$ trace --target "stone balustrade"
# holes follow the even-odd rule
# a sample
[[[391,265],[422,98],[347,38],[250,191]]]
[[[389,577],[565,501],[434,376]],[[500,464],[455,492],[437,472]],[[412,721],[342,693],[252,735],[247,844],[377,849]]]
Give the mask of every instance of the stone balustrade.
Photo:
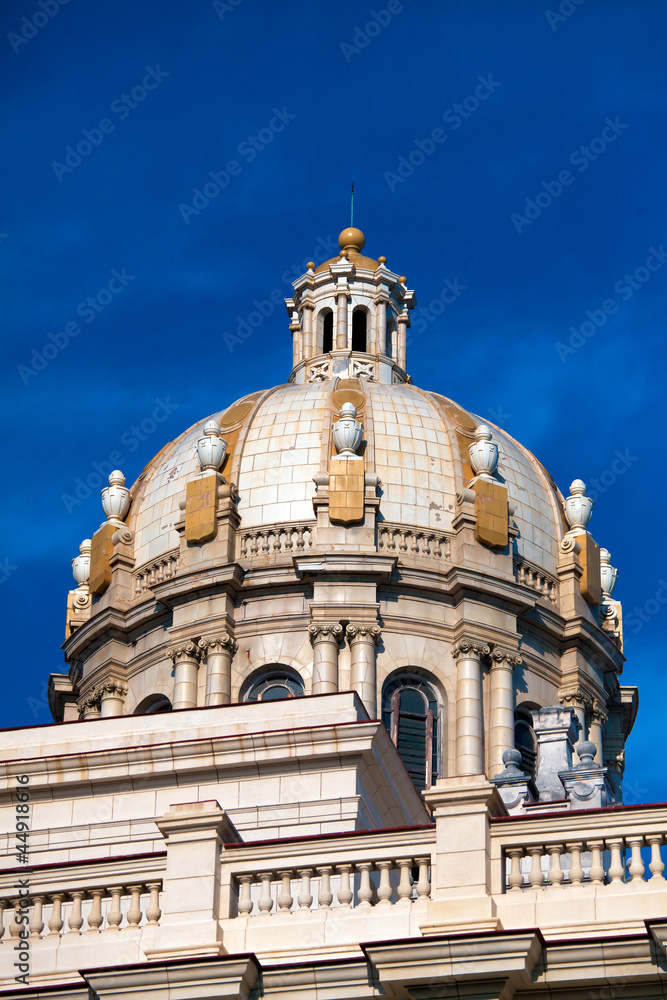
[[[450,536],[443,532],[430,529],[417,529],[384,521],[378,524],[378,551],[402,557],[423,558],[428,558],[441,561],[450,559]]]
[[[121,886],[82,888],[52,892],[31,891],[28,911],[30,939],[54,939],[84,933],[118,933],[124,931],[159,925],[162,912],[160,907],[162,882],[158,880]],[[22,929],[22,924],[16,922],[19,910],[17,898],[0,898],[0,944],[13,946]]]
[[[288,914],[297,910],[316,910],[349,909],[390,905],[400,903],[409,907],[414,900],[430,898],[431,890],[430,873],[431,856],[407,857],[363,861],[288,867],[258,872],[237,873],[235,879],[238,889],[237,913],[242,916]]]
[[[287,522],[280,525],[267,525],[240,531],[237,536],[237,557],[241,559],[260,560],[283,554],[294,554],[313,548],[313,538],[315,522]]]
[[[558,584],[556,580],[540,569],[525,561],[519,560],[514,563],[514,572],[517,583],[526,587],[535,592],[547,601],[554,604],[558,602]]]
[[[178,566],[179,553],[177,549],[167,553],[159,558],[138,568],[133,575],[133,593],[136,598],[155,585],[172,578],[176,575]]]

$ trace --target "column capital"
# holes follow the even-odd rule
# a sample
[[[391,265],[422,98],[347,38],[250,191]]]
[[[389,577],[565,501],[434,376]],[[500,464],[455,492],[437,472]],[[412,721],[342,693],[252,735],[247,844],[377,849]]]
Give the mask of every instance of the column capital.
[[[521,655],[515,650],[506,649],[495,645],[490,654],[490,658],[494,663],[499,664],[505,662],[507,666],[513,668],[516,666],[520,666],[523,662]]]
[[[313,623],[308,628],[309,635],[312,643],[324,640],[339,642],[343,635],[343,627],[338,623]]]
[[[380,627],[376,625],[354,624],[348,624],[346,628],[346,634],[350,642],[361,641],[366,641],[376,644],[379,638],[381,631]]]
[[[169,647],[166,652],[167,657],[175,662],[183,660],[199,661],[203,652],[195,640],[189,640],[185,639]]]
[[[210,636],[206,636],[199,639],[197,645],[201,651],[201,655],[207,655],[208,652],[217,653],[228,652],[233,656],[236,652],[238,648],[238,644],[234,638],[225,630],[220,633]]]
[[[124,699],[128,691],[128,685],[116,678],[109,678],[98,687],[99,697],[103,700],[108,697]]]
[[[559,689],[558,696],[561,704],[570,707],[582,709],[589,712],[593,707],[594,699],[578,685],[570,685]]]
[[[591,712],[593,720],[603,726],[608,722],[608,714],[602,702],[597,699],[593,699],[592,709]]]
[[[79,703],[80,708],[85,712],[91,710],[99,710],[101,701],[101,689],[98,687],[93,687],[81,700]]]
[[[476,638],[468,636],[462,636],[451,648],[451,653],[456,661],[461,657],[469,657],[477,659],[488,656],[491,651],[490,645]]]

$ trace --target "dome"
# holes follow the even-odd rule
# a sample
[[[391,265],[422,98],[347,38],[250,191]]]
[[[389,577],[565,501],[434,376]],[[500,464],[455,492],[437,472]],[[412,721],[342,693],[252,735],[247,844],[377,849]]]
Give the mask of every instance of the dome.
[[[618,680],[622,667],[622,607],[612,596],[618,573],[588,530],[593,504],[578,479],[565,500],[540,462],[512,437],[437,393],[415,386],[407,371],[407,334],[416,298],[406,279],[386,266],[386,260],[362,257],[366,237],[352,228],[340,235],[341,256],[298,277],[286,302],[294,363],[285,383],[252,393],[199,421],[158,453],[129,490],[121,470],[114,471],[101,499],[107,519],[83,544],[72,565],[78,587],[68,595],[65,653],[70,673],[51,677],[50,696],[55,718],[107,716],[354,692],[370,719],[383,719],[419,791],[446,774],[497,774],[518,741],[528,770],[536,764],[534,713],[577,712],[577,725],[609,770],[612,800],[620,796],[624,744],[636,711],[636,696]]]
[[[183,513],[178,506],[187,482],[200,470],[195,445],[209,419],[216,419],[229,446],[222,474],[237,485],[243,529],[284,522],[307,522],[313,519],[314,480],[321,467],[325,422],[330,419],[332,384],[323,381],[299,385],[287,384],[242,398],[223,411],[199,421],[166,447],[148,464],[132,489],[133,501],[128,523],[135,536],[135,561],[140,567],[178,548],[178,535],[174,526]],[[382,491],[381,512],[384,521],[409,528],[451,533],[457,494],[472,477],[467,447],[474,441],[474,430],[483,422],[447,398],[409,384],[389,385],[365,381],[358,383],[365,399],[359,415],[368,431],[368,443]],[[556,579],[558,548],[567,526],[561,514],[563,499],[538,459],[497,426],[492,435],[499,446],[498,476],[506,483],[515,508],[514,519],[518,532],[515,540],[516,556]]]

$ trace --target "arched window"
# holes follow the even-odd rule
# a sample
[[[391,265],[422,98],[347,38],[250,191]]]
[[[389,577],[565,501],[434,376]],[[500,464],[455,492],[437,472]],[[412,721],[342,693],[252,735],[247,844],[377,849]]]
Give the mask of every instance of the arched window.
[[[321,353],[328,353],[333,350],[333,313],[331,309],[324,309],[319,313],[318,320],[319,329],[318,331],[319,335],[318,339],[321,346]]]
[[[243,700],[247,702],[266,701],[271,701],[304,696],[304,687],[302,679],[295,672],[285,668],[269,668],[253,680],[244,696]]]
[[[442,774],[441,766],[440,729],[441,723],[438,697],[433,687],[423,678],[417,675],[403,674],[390,680],[386,685],[383,696],[383,721],[418,792],[429,786]]]
[[[367,313],[365,309],[361,308],[354,309],[352,328],[352,351],[366,352],[367,348]]]
[[[532,717],[528,708],[524,706],[519,708],[515,712],[514,738],[515,748],[521,752],[523,760],[523,771],[535,779],[537,766],[537,741],[532,723]]]
[[[388,316],[386,326],[385,349],[385,355],[391,359],[393,356],[393,352],[396,335],[396,323],[393,316]]]
[[[172,704],[167,696],[160,694],[152,694],[142,700],[133,713],[136,715],[151,714],[171,710]]]

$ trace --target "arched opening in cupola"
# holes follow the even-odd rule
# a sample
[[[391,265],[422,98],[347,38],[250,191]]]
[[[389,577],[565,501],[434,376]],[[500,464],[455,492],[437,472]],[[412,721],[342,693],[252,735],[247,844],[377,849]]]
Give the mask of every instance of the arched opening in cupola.
[[[368,314],[364,308],[358,307],[353,311],[352,336],[352,350],[359,352],[367,352],[367,326]]]
[[[392,315],[387,317],[385,340],[385,355],[390,358],[393,358],[394,347],[396,340],[396,322]]]
[[[518,707],[515,712],[514,740],[516,749],[522,753],[522,768],[524,772],[534,779],[536,777],[538,750],[537,739],[533,727],[533,722],[530,710],[533,706],[525,704]]]
[[[249,683],[247,681],[242,691],[240,700],[248,702],[280,700],[303,696],[305,692],[303,681],[297,672],[290,668],[279,664],[275,664],[267,666],[253,676]]]
[[[324,309],[319,313],[318,322],[319,326],[318,333],[318,338],[320,349],[320,353],[330,353],[333,349],[333,311],[330,309]]]
[[[441,733],[444,714],[435,687],[425,678],[417,674],[401,673],[388,681],[384,689],[382,703],[382,715],[383,721],[417,790],[421,791],[431,786],[442,773],[442,752]]]

